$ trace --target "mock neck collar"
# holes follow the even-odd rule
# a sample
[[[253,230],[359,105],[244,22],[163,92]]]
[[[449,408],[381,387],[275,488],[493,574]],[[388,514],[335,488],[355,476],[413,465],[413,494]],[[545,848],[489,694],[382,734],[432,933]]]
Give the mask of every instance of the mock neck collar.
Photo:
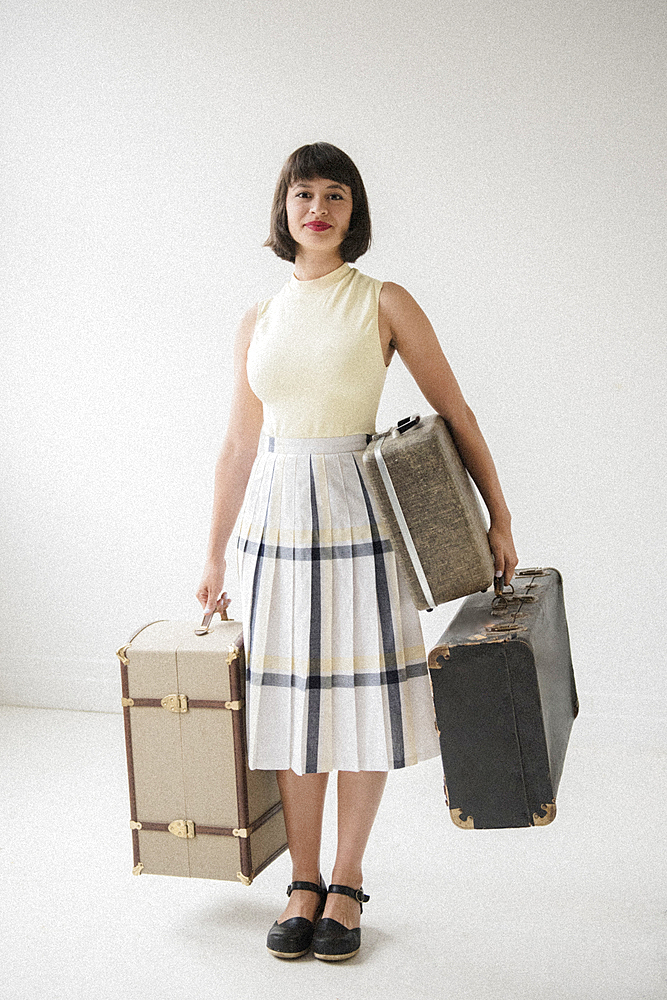
[[[300,292],[309,293],[318,291],[329,287],[337,283],[347,276],[352,269],[348,263],[344,262],[341,266],[321,277],[315,279],[305,280],[297,279],[293,273],[288,284],[290,289]]]

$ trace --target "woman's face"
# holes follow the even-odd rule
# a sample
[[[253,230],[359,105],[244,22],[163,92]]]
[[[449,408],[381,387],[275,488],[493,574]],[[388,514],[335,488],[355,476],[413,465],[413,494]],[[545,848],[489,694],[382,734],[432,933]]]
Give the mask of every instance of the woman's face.
[[[297,182],[288,188],[286,201],[288,228],[299,249],[330,252],[336,250],[345,238],[349,225],[353,206],[350,186],[324,178],[316,177],[311,179]]]

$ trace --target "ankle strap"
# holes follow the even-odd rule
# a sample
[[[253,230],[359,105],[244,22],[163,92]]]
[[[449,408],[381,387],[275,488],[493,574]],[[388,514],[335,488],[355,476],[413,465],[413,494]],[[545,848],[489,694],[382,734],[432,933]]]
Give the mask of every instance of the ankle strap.
[[[328,891],[331,893],[343,894],[357,900],[360,905],[360,912],[363,912],[363,902],[369,902],[370,896],[363,893],[363,887],[357,890],[355,890],[348,886],[337,884],[330,884]]]
[[[287,889],[287,894],[289,897],[294,890],[305,890],[314,892],[325,897],[327,890],[322,878],[319,885],[308,881],[295,881],[290,884]]]

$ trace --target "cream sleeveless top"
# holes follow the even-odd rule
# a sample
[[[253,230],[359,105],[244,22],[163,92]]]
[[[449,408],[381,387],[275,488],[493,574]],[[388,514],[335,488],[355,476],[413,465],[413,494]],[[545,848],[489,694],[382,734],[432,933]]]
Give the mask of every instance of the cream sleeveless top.
[[[247,373],[250,387],[263,404],[264,431],[271,436],[293,438],[337,437],[361,433],[375,434],[375,421],[386,373],[378,326],[378,304],[382,282],[363,274],[345,262],[341,267],[318,279],[300,282],[294,275],[274,298],[259,303],[256,324],[247,354]]]

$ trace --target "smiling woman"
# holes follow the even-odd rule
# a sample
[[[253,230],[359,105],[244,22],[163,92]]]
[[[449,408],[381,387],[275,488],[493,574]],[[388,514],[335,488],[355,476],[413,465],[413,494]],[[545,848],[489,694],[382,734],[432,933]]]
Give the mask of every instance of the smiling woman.
[[[294,263],[296,259],[298,242],[287,221],[290,204],[298,195],[300,200],[309,203],[313,200],[315,184],[319,187],[325,178],[330,196],[327,203],[341,202],[349,208],[347,228],[338,250],[338,262],[354,262],[368,250],[371,240],[371,222],[366,191],[360,174],[352,160],[342,151],[325,142],[298,148],[285,162],[277,183],[272,206],[270,235],[264,245],[271,248],[279,257]]]
[[[276,186],[267,245],[295,268],[279,294],[250,308],[241,322],[235,345],[235,381],[229,425],[216,470],[214,508],[205,571],[197,595],[206,611],[226,606],[224,553],[240,511],[236,544],[246,655],[246,706],[249,768],[277,771],[293,868],[289,903],[269,932],[266,947],[279,958],[297,958],[313,947],[317,959],[344,960],[359,950],[363,856],[389,771],[440,755],[420,621],[386,527],[371,494],[362,455],[372,433],[389,362],[397,349],[431,405],[446,419],[461,454],[487,505],[491,520],[489,536],[497,573],[509,581],[516,565],[509,515],[489,451],[425,314],[405,289],[368,276],[350,266],[370,245],[371,229],[366,193],[357,168],[346,154],[325,142],[298,148],[286,161]],[[338,846],[328,892],[319,871],[324,799],[329,771],[338,771]]]

